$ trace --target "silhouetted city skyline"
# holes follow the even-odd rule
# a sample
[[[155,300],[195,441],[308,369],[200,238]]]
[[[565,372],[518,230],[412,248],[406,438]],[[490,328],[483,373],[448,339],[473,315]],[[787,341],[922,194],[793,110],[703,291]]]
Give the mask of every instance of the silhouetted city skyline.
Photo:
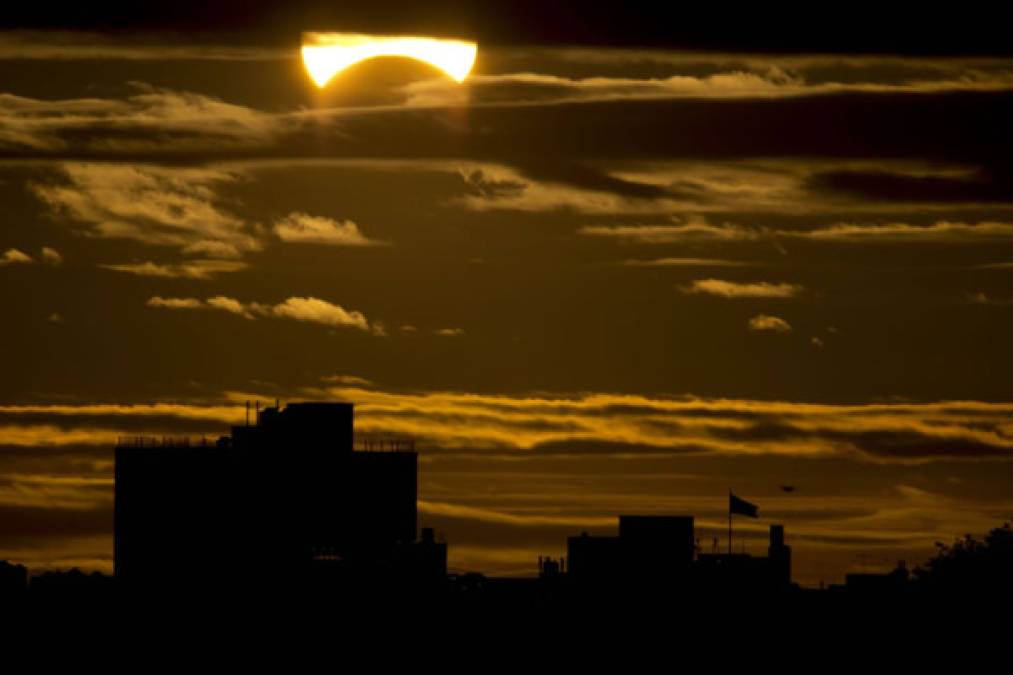
[[[890,573],[849,573],[844,584],[805,590],[791,580],[792,554],[783,524],[769,524],[769,545],[764,558],[732,551],[732,514],[758,518],[758,506],[728,492],[729,543],[727,552],[703,552],[691,515],[618,515],[618,533],[606,536],[581,533],[567,538],[565,557],[538,556],[537,576],[526,579],[489,577],[478,571],[448,575],[447,554],[451,542],[437,542],[432,528],[418,528],[418,459],[409,438],[374,440],[355,450],[354,407],[350,403],[302,402],[256,410],[255,422],[233,427],[230,435],[193,445],[181,439],[121,438],[115,454],[115,577],[73,570],[29,576],[25,566],[0,562],[0,597],[14,602],[129,601],[157,608],[161,603],[256,597],[267,603],[338,601],[343,603],[420,602],[445,610],[460,603],[496,610],[646,607],[654,602],[699,602],[721,598],[736,602],[803,602],[820,606],[839,601],[896,602],[925,598],[948,599],[950,591],[982,587],[1004,596],[1013,589],[1013,531],[1007,523],[979,543],[969,537],[917,569],[913,582],[904,560]]]

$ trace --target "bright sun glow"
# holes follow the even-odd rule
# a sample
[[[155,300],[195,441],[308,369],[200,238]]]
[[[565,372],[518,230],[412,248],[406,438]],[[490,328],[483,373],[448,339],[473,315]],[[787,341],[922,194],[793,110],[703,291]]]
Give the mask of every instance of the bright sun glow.
[[[323,87],[335,74],[348,67],[363,60],[379,56],[400,56],[413,58],[431,64],[459,82],[463,81],[473,66],[477,52],[477,45],[471,42],[415,37],[388,37],[357,34],[335,33],[304,33],[302,51],[304,63],[310,75],[318,87]]]

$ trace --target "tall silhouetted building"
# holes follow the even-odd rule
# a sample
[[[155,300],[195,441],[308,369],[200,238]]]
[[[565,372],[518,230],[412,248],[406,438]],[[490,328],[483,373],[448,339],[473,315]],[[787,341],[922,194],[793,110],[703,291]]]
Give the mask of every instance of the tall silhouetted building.
[[[256,425],[233,427],[232,434],[211,445],[192,446],[179,442],[122,441],[116,452],[115,517],[115,567],[118,580],[192,585],[257,582],[273,579],[295,579],[316,560],[336,561],[344,571],[390,569],[399,561],[416,559],[421,553],[403,551],[414,544],[417,533],[417,456],[408,443],[388,445],[380,451],[355,451],[353,444],[353,405],[344,403],[300,403],[260,411]],[[435,551],[435,543],[428,540],[426,551]],[[443,570],[447,553],[443,544]]]
[[[214,447],[189,447],[180,443],[157,444],[149,440],[133,439],[116,448],[115,466],[114,562],[117,579],[133,584],[157,579],[161,583],[190,583],[201,575],[215,575],[218,567],[226,564],[239,540],[237,511],[234,507],[233,460],[229,449]]]

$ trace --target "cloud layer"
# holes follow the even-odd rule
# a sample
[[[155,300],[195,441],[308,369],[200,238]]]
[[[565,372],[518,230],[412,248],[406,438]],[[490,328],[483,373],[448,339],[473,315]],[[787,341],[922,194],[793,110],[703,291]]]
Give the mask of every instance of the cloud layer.
[[[349,220],[342,222],[323,217],[318,217],[299,212],[292,212],[284,218],[276,222],[274,226],[274,232],[283,241],[288,242],[321,244],[337,246],[370,246],[379,243],[364,236],[360,231],[357,224]]]
[[[211,297],[204,301],[194,298],[166,298],[154,296],[147,301],[149,307],[172,309],[214,309],[238,315],[251,320],[260,317],[280,318],[321,324],[334,327],[349,327],[380,334],[384,332],[381,324],[371,324],[361,312],[347,310],[340,306],[315,297],[290,297],[278,304],[268,304],[256,302],[245,303],[233,298],[222,296]]]
[[[502,396],[447,392],[400,393],[339,384],[322,388],[306,387],[296,396],[355,402],[357,429],[365,434],[380,431],[414,435],[424,452],[478,452],[489,456],[520,451],[527,456],[587,455],[648,456],[658,453],[764,456],[842,457],[879,463],[916,462],[951,459],[1013,459],[1013,404],[968,401],[842,405],[686,397],[666,399],[603,393],[570,396]],[[235,392],[224,402],[210,404],[110,405],[0,405],[0,445],[108,443],[126,429],[208,429],[208,433],[242,419],[245,401],[272,397]]]
[[[12,264],[22,264],[34,262],[32,258],[26,254],[16,249],[11,248],[11,249],[6,250],[0,258],[0,266]]]
[[[780,317],[763,314],[759,314],[749,319],[748,324],[749,330],[756,331],[769,331],[783,333],[790,332],[792,329],[789,323]]]
[[[184,253],[200,255],[207,254],[235,258],[246,252],[259,250],[262,245],[254,227],[222,207],[216,189],[220,185],[237,181],[236,174],[214,169],[176,169],[128,165],[75,163],[62,166],[63,182],[40,182],[30,185],[34,194],[52,209],[53,215],[81,224],[84,233],[92,237],[126,239],[145,244],[178,248]]]
[[[278,138],[283,129],[292,128],[293,118],[268,114],[196,93],[154,88],[142,83],[133,83],[133,92],[123,98],[89,98],[54,100],[37,99],[0,92],[0,149],[54,152],[73,150],[85,150],[97,153],[127,153],[157,150],[196,151],[228,147],[238,148],[263,147]]]

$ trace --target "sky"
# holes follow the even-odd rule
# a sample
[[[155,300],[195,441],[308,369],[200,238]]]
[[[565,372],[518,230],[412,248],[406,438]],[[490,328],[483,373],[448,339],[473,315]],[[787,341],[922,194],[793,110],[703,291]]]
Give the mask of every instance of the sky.
[[[1008,129],[1013,113],[1013,61],[986,16],[924,26],[860,14],[798,32],[776,15],[715,26],[715,15],[676,23],[669,15],[609,14],[604,3],[590,3],[584,15],[529,3],[496,4],[486,11],[448,1],[424,17],[403,2],[388,12],[216,3],[126,14],[120,4],[54,18],[24,7],[0,29],[0,350],[0,556],[33,566],[112,570],[112,450],[120,436],[219,437],[244,419],[246,401],[354,401],[358,432],[411,434],[421,454],[421,520],[447,540],[452,569],[533,576],[539,555],[563,556],[568,535],[615,532],[619,513],[694,514],[702,551],[727,546],[727,491],[759,505],[759,520],[737,519],[735,549],[765,555],[767,525],[784,522],[799,583],[840,582],[845,574],[925,561],[939,542],[999,526],[1013,514],[1013,359],[1013,178]],[[355,65],[317,89],[299,57],[301,29],[468,37],[478,42],[476,67],[461,85],[426,63],[382,57]]]

